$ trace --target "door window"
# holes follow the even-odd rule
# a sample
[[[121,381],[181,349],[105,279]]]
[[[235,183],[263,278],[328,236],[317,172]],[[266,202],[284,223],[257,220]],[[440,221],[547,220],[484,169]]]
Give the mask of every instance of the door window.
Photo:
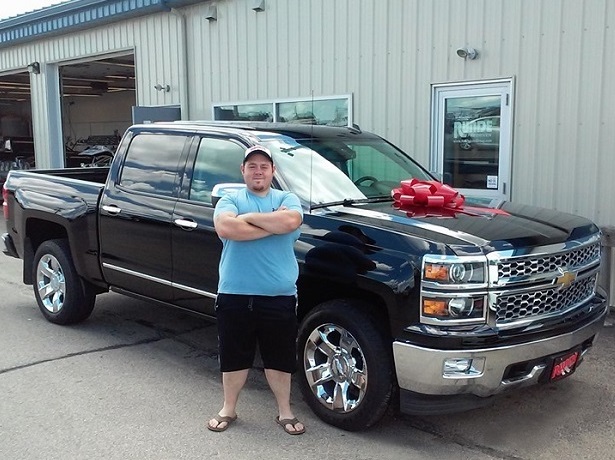
[[[442,87],[434,89],[434,133],[432,145],[432,167],[441,175],[443,182],[460,190],[466,195],[490,198],[508,198],[508,187],[510,172],[510,105],[511,81],[486,84],[473,84]]]
[[[187,137],[178,135],[145,133],[137,135],[133,138],[128,149],[120,177],[120,186],[135,191],[165,196],[173,196],[178,177],[178,162],[182,153]]]
[[[214,185],[222,183],[243,183],[243,179],[240,168],[245,151],[245,147],[228,140],[212,138],[202,138],[200,142],[195,161],[190,188],[189,197],[191,200],[203,202],[211,204],[211,195]]]

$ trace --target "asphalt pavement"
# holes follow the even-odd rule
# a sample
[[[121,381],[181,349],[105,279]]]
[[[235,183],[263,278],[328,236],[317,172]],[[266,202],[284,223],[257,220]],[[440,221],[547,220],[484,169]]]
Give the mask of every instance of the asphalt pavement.
[[[615,328],[611,314],[595,345],[576,372],[561,382],[524,390],[494,400],[490,406],[463,413],[433,417],[387,416],[380,424],[365,432],[349,433],[325,424],[313,415],[293,386],[293,409],[308,428],[303,436],[288,436],[274,422],[275,404],[260,368],[254,368],[240,401],[237,422],[224,433],[209,432],[204,424],[220,407],[222,394],[216,356],[216,326],[194,316],[111,293],[99,296],[92,316],[81,324],[68,327],[47,323],[38,310],[31,287],[21,284],[21,261],[0,254],[0,443],[0,459],[12,460],[25,459],[261,459],[525,459],[530,460],[615,459]]]

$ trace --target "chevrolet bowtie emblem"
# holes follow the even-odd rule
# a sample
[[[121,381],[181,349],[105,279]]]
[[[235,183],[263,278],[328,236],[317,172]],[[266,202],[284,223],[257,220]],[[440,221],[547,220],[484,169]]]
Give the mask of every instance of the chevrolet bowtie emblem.
[[[560,276],[557,277],[554,283],[562,288],[566,288],[570,286],[576,279],[576,273],[568,271],[562,270],[564,269],[559,268]]]

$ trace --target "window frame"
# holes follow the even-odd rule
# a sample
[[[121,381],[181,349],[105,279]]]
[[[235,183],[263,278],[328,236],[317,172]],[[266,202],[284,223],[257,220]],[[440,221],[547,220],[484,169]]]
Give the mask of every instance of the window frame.
[[[237,139],[216,135],[200,134],[195,136],[193,144],[193,151],[187,161],[186,170],[186,184],[182,188],[181,196],[180,197],[192,203],[195,203],[212,206],[211,198],[209,201],[196,199],[192,196],[196,168],[201,150],[201,146],[204,141],[213,141],[227,142],[236,146],[240,149],[242,154],[244,150],[248,147]],[[242,157],[240,156],[237,164],[238,180],[241,175],[240,168]],[[205,156],[208,161],[204,163],[209,163],[209,159],[206,150],[204,150]],[[243,176],[238,182],[243,183]]]
[[[271,105],[272,122],[277,123],[285,123],[285,121],[280,121],[279,116],[279,105],[281,104],[306,102],[313,103],[324,101],[341,100],[345,99],[347,104],[347,124],[344,126],[353,127],[353,99],[352,94],[311,97],[281,98],[247,101],[232,101],[223,103],[219,102],[212,104],[212,113],[211,111],[212,120],[221,120],[216,115],[216,110],[224,107],[233,106],[264,105]]]

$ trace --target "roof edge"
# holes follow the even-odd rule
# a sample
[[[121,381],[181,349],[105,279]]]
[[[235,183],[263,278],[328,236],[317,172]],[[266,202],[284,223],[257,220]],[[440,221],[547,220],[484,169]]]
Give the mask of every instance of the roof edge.
[[[93,27],[134,17],[170,10],[176,8],[197,3],[201,0],[72,0],[16,16],[0,21],[0,48],[6,47],[56,35]]]

